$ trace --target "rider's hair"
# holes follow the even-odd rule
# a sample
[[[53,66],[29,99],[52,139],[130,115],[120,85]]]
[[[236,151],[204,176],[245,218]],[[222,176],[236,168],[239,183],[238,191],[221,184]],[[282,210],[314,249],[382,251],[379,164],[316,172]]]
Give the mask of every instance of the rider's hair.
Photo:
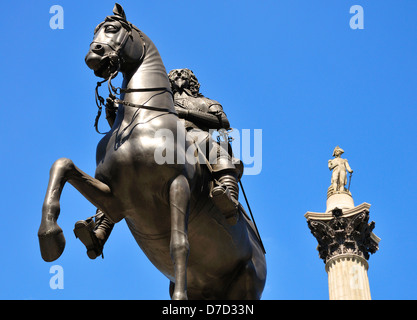
[[[201,96],[199,97],[204,96],[199,92],[200,86],[200,85],[197,78],[194,73],[190,69],[184,68],[182,69],[174,69],[169,72],[168,75],[171,85],[171,87],[173,87],[172,85],[174,81],[175,77],[175,74],[180,72],[184,73],[188,76],[189,82],[189,90],[191,91],[192,95],[196,97]]]

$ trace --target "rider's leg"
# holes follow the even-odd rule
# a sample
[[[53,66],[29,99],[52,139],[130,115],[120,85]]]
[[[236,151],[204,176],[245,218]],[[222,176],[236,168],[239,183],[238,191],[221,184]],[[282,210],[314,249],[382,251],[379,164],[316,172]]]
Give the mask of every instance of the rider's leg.
[[[187,134],[199,145],[199,159],[200,163],[204,163],[208,161],[212,172],[213,178],[216,182],[210,192],[210,196],[215,204],[232,225],[236,222],[237,214],[239,189],[238,184],[239,171],[232,162],[231,152],[230,149],[231,147],[228,142],[217,142],[212,139],[208,132],[197,129],[192,129]]]
[[[226,219],[235,219],[237,215],[239,187],[238,186],[237,174],[234,172],[228,169],[219,171],[214,174],[216,181],[210,193],[210,195],[216,205],[222,212],[225,215]]]
[[[236,203],[238,202],[239,190],[237,176],[235,172],[226,170],[223,172],[218,172],[214,175],[218,177],[217,178],[216,180],[218,181],[219,185],[214,186],[212,191],[221,189],[225,190],[227,189],[230,195],[230,198]]]
[[[87,250],[87,254],[90,259],[94,259],[103,253],[103,249],[104,245],[108,238],[114,226],[114,224],[103,212],[98,209],[94,221],[91,217],[86,220],[81,220],[76,222],[74,230],[75,236],[80,239],[82,243],[86,246]]]
[[[232,162],[232,158],[225,148],[220,144],[216,144],[212,151],[216,149],[216,161],[212,164],[213,174],[215,182],[211,191],[210,195],[216,205],[223,213],[230,223],[234,224],[236,221],[238,209],[238,201],[239,189],[238,185],[239,173],[237,168]]]
[[[110,235],[111,231],[113,230],[114,224],[104,213],[99,210],[97,210],[97,214],[95,218],[96,227],[95,227],[94,231],[96,236],[100,241],[103,245],[107,240]]]

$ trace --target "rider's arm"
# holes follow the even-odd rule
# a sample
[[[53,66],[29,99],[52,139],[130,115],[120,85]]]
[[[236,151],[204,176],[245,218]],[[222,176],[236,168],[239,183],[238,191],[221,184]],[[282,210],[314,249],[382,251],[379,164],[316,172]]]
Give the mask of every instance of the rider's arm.
[[[203,112],[195,110],[184,110],[180,113],[180,117],[190,121],[197,124],[213,129],[222,129],[220,128],[228,129],[230,128],[230,124],[220,104],[214,104],[209,107],[209,112]]]
[[[349,173],[353,173],[353,171],[349,165],[347,160],[345,158],[345,166],[347,170]]]
[[[335,166],[333,163],[332,159],[330,159],[329,161],[328,159],[328,164],[329,170],[333,170]]]

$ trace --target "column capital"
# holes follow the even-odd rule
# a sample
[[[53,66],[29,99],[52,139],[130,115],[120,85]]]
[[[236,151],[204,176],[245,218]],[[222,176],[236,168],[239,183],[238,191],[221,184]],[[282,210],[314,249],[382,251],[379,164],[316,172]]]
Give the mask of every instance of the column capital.
[[[336,208],[329,212],[318,214],[320,213],[307,212],[305,215],[309,229],[318,242],[317,250],[321,259],[326,263],[331,259],[339,255],[356,255],[368,260],[370,255],[374,253],[378,250],[378,244],[380,240],[372,231],[375,226],[375,221],[369,222],[369,204],[365,203],[351,209],[343,210]]]

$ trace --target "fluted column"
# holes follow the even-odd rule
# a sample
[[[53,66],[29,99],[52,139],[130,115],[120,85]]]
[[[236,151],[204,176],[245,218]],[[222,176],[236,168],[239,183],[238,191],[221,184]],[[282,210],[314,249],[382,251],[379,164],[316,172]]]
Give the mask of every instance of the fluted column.
[[[329,300],[370,300],[371,296],[367,272],[368,266],[367,260],[355,254],[341,254],[329,259],[325,266],[328,275],[329,295]]]
[[[370,204],[364,203],[356,207],[341,209],[335,207],[324,213],[307,212],[305,215],[309,229],[318,241],[317,249],[319,252],[319,257],[325,262],[325,269],[328,275],[329,297],[332,300],[367,300],[371,299],[368,276],[367,271],[369,266],[367,261],[370,255],[374,253],[378,250],[378,244],[380,240],[372,231],[375,225],[374,221],[368,224]]]

